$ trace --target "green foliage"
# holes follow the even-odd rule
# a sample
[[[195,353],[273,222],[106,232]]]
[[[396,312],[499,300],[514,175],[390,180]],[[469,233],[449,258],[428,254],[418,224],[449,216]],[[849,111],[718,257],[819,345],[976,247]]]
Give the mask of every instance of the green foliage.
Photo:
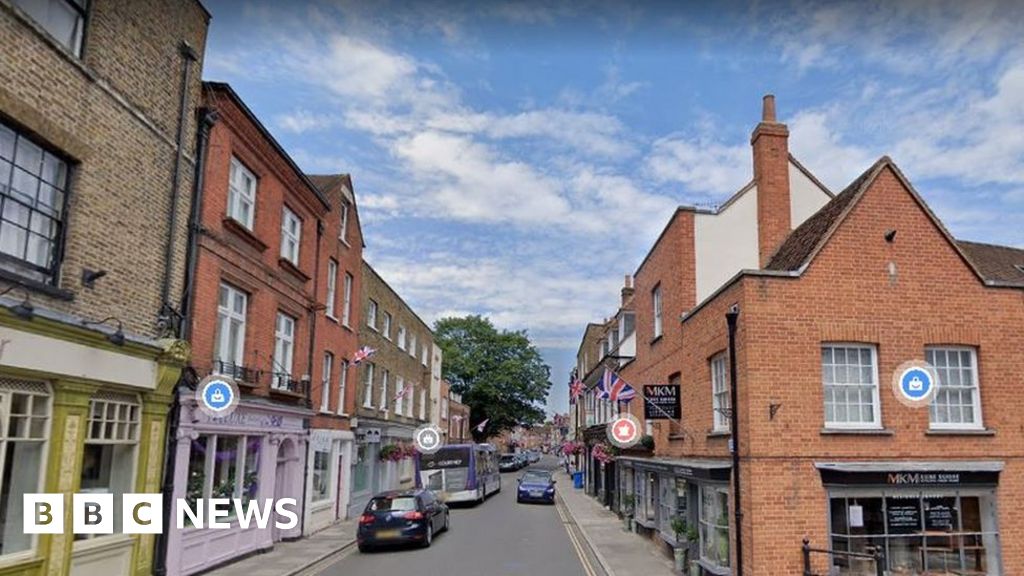
[[[623,495],[622,502],[623,506],[627,514],[631,514],[633,510],[635,503],[635,496],[631,494]]]
[[[472,433],[478,441],[517,426],[531,426],[543,423],[545,416],[543,406],[550,388],[550,368],[544,363],[539,351],[530,341],[525,331],[498,331],[489,319],[477,316],[443,318],[434,324],[435,341],[443,350],[443,375],[450,383],[453,391],[462,395],[463,402],[471,407]],[[483,420],[489,420],[483,433],[476,432],[475,425]]]
[[[670,522],[670,527],[673,532],[678,540],[686,533],[687,529],[687,523],[682,518],[678,517],[673,517]]]
[[[653,436],[649,435],[643,435],[640,440],[639,443],[641,447],[647,450],[653,450],[655,446],[655,441]]]

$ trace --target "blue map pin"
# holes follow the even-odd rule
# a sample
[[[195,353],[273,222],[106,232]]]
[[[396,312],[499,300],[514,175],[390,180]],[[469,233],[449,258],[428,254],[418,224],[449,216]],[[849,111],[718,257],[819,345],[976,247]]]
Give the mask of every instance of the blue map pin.
[[[214,411],[221,411],[231,405],[234,393],[232,388],[227,383],[219,381],[212,381],[205,386],[202,396],[203,401],[207,408]]]
[[[934,383],[931,376],[928,371],[920,368],[912,368],[903,372],[900,382],[900,392],[907,398],[913,401],[924,399],[931,393]]]

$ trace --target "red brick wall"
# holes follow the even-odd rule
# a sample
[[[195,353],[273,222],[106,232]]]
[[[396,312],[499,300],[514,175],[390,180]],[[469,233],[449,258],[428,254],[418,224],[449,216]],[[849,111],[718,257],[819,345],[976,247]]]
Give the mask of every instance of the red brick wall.
[[[806,535],[821,547],[828,544],[827,499],[813,461],[838,459],[1005,460],[1008,468],[1001,474],[999,518],[1005,574],[1024,573],[1022,514],[1012,503],[1020,499],[1024,428],[1012,397],[1019,386],[1019,375],[1022,369],[1024,310],[1020,291],[985,287],[970,270],[891,170],[884,170],[804,274],[798,279],[745,277],[682,323],[681,337],[684,344],[671,360],[683,373],[683,414],[687,437],[669,442],[664,432],[656,437],[659,456],[728,456],[726,439],[706,436],[712,422],[709,358],[727,347],[726,311],[734,303],[740,306],[737,358],[740,384],[741,453],[743,457],[744,557],[751,574],[800,573],[800,540]],[[891,392],[891,375],[901,362],[922,358],[927,344],[957,344],[977,347],[983,420],[994,436],[929,435],[927,410],[908,408],[896,401]],[[888,434],[867,436],[822,434],[824,419],[820,346],[825,341],[865,342],[877,345],[882,422]],[[896,242],[886,243],[884,233],[896,228]],[[641,326],[649,321],[644,304],[640,304]],[[890,278],[889,262],[896,264],[896,278]],[[782,405],[772,420],[770,404]]]
[[[789,234],[791,229],[791,207],[789,183],[788,130],[784,124],[773,122],[762,122],[757,127],[752,136],[754,178],[757,188],[758,228],[758,247],[761,266],[765,266],[774,253]]]

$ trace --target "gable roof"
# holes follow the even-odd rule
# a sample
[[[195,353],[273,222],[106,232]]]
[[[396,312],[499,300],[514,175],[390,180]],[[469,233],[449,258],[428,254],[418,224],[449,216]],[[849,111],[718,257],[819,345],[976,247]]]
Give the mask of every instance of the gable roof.
[[[993,283],[1012,285],[1024,287],[1024,249],[967,241],[958,239],[957,244],[962,251],[972,262],[985,279]]]
[[[776,252],[765,268],[769,270],[786,271],[795,271],[804,266],[821,245],[825,242],[848,208],[887,163],[891,162],[888,157],[882,157],[817,212],[792,231]]]
[[[350,202],[354,202],[354,198],[350,189],[350,175],[343,173],[339,174],[327,175],[322,175],[306,174],[310,181],[320,189],[326,191],[340,191],[345,198]]]

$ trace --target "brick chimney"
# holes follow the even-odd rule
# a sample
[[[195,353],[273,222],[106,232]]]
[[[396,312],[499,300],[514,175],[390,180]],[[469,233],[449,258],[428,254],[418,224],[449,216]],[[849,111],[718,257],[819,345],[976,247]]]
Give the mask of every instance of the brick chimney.
[[[626,305],[632,297],[634,293],[633,280],[631,275],[627,274],[624,278],[624,285],[621,291],[621,306],[626,306]]]
[[[753,151],[753,170],[757,193],[758,244],[760,267],[764,268],[791,230],[788,148],[788,129],[786,125],[778,122],[776,116],[774,95],[764,95],[762,119],[752,133],[751,140]]]

